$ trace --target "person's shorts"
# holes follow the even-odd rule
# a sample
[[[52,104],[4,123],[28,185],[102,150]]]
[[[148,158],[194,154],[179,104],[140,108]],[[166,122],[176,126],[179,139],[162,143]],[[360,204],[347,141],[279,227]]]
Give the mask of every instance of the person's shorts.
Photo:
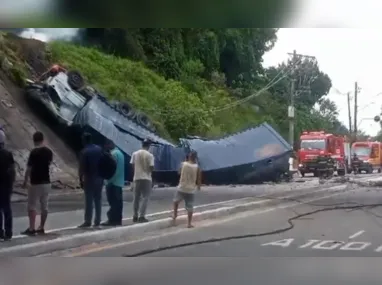
[[[41,211],[47,211],[48,209],[48,199],[51,188],[51,184],[40,184],[38,185],[31,185],[28,190],[28,210],[33,211],[37,210],[37,203],[41,204],[40,205]]]
[[[194,211],[193,210],[194,204],[194,193],[187,193],[179,191],[176,191],[174,199],[174,202],[181,202],[183,199],[185,203],[185,209],[190,212]]]

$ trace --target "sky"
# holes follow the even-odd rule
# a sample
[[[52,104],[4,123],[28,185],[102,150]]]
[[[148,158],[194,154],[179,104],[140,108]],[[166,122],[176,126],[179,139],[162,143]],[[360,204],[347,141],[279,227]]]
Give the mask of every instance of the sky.
[[[304,0],[303,13],[289,22],[286,26],[297,26],[305,28],[290,28],[280,29],[278,33],[278,39],[274,48],[263,56],[265,66],[273,66],[288,59],[287,53],[296,50],[297,53],[315,56],[322,71],[328,74],[332,81],[333,86],[328,97],[337,103],[340,111],[339,119],[348,127],[348,118],[346,93],[350,91],[353,98],[354,88],[356,80],[361,90],[358,96],[359,115],[358,127],[370,135],[376,135],[380,125],[369,119],[381,113],[382,99],[382,94],[378,95],[382,90],[382,18],[380,14],[382,7],[382,1],[365,0],[361,1],[325,0]],[[353,118],[354,105],[352,101],[352,117]]]

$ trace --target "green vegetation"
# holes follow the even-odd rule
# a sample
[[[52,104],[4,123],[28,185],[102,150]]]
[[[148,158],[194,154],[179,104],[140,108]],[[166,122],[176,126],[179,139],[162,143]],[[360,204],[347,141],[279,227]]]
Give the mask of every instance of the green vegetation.
[[[121,58],[111,55],[107,55],[93,48],[87,48],[65,42],[52,42],[49,47],[53,61],[58,62],[68,68],[81,71],[88,81],[104,93],[111,99],[126,101],[150,117],[163,135],[175,139],[187,135],[215,136],[236,131],[242,128],[259,123],[263,119],[248,106],[240,106],[221,111],[215,111],[235,101],[224,88],[219,88],[201,78],[196,84],[202,96],[195,92],[189,90],[186,85],[172,79],[168,80],[145,67],[143,63]],[[190,65],[189,70],[196,69]]]
[[[320,70],[316,62],[303,61],[293,65],[289,62],[267,69],[262,66],[262,58],[264,53],[272,49],[277,39],[277,29],[149,29],[143,28],[131,29],[87,28],[81,30],[74,42],[53,42],[48,45],[43,57],[46,61],[58,63],[68,68],[80,71],[89,82],[111,99],[127,102],[136,109],[146,114],[153,122],[162,136],[174,140],[187,135],[196,135],[206,137],[217,137],[230,134],[259,124],[265,121],[269,123],[287,139],[288,133],[287,108],[290,98],[290,83],[293,78],[296,82],[296,90],[304,90],[295,97],[297,118],[296,125],[296,138],[304,130],[323,130],[346,135],[349,131],[338,120],[338,110],[336,105],[326,97],[332,85],[329,76]],[[30,71],[29,65],[30,59],[21,56],[21,52],[29,49],[8,46],[13,44],[6,41],[8,56],[22,72]],[[309,82],[303,82],[305,78],[314,78]],[[0,53],[5,50],[0,48]]]
[[[24,87],[25,83],[25,80],[27,76],[27,69],[24,62],[20,58],[17,53],[15,47],[11,42],[7,40],[5,33],[0,33],[0,67],[7,73],[11,80],[20,87]]]

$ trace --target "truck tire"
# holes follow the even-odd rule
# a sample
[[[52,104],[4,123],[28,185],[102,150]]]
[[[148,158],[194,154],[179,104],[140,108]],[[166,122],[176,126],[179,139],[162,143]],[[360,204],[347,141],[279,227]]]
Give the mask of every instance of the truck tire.
[[[83,77],[80,72],[76,71],[69,71],[67,74],[68,78],[67,82],[70,87],[74,90],[76,91],[81,89],[84,87],[85,83],[85,81]]]
[[[382,169],[380,167],[378,170],[378,173],[381,173],[382,171]]]
[[[300,172],[301,176],[301,177],[305,177],[305,172]]]
[[[370,166],[367,170],[367,174],[372,174],[373,172],[373,168],[371,167]]]
[[[145,114],[140,113],[138,114],[137,115],[137,122],[141,125],[145,127],[147,129],[153,132],[155,132],[155,128],[153,124],[152,124],[150,120]]]
[[[345,174],[345,170],[341,169],[342,170],[337,170],[338,177],[339,176],[344,176]]]

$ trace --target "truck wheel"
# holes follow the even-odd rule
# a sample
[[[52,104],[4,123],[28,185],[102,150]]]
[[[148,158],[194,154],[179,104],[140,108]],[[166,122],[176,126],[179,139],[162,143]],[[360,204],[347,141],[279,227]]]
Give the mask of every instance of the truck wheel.
[[[301,176],[301,177],[305,177],[305,172],[300,172]]]
[[[69,71],[67,74],[68,80],[67,78],[68,84],[72,89],[76,91],[83,88],[85,84],[85,81],[83,77],[80,72],[76,71]]]
[[[378,170],[378,173],[381,173],[382,171],[382,169],[380,167]]]
[[[373,173],[373,169],[371,166],[369,169],[368,167],[367,174],[372,174]]]
[[[339,176],[344,176],[345,174],[345,170],[337,170],[338,177]]]

